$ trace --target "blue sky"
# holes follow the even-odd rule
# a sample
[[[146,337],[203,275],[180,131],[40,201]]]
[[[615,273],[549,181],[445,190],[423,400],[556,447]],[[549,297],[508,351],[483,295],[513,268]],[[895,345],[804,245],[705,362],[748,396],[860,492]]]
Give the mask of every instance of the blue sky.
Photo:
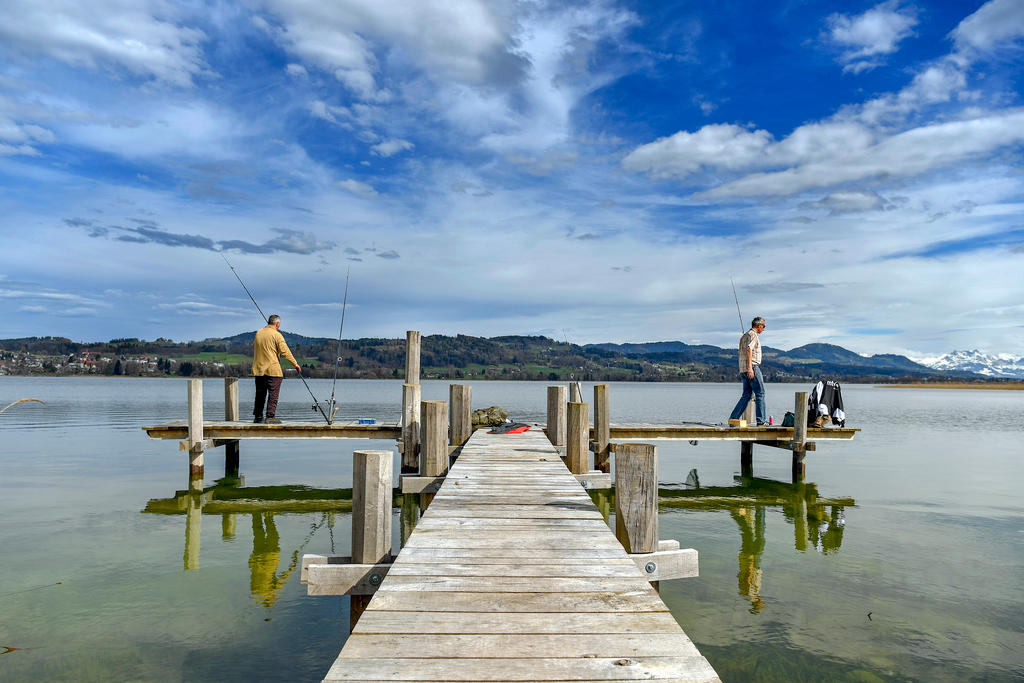
[[[673,340],[732,346],[739,330],[729,277],[735,281],[744,315],[768,318],[765,343],[781,348],[826,341],[863,353],[896,352],[925,357],[964,347],[1024,355],[1024,180],[1021,151],[1024,146],[1024,4],[1017,0],[946,2],[485,2],[480,0],[175,2],[154,0],[0,0],[0,293],[1,337],[61,335],[84,341],[122,337],[198,339],[255,329],[258,316],[218,252],[230,259],[265,311],[282,314],[285,329],[310,335],[336,336],[346,270],[352,270],[345,336],[402,336],[407,328],[446,334],[544,334],[576,342]]]

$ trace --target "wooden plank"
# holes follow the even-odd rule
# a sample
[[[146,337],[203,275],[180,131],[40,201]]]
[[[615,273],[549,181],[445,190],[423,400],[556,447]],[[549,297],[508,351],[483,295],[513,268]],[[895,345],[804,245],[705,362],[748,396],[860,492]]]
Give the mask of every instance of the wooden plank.
[[[588,658],[542,658],[502,659],[499,664],[494,658],[460,659],[456,667],[448,659],[416,659],[378,658],[348,659],[339,657],[326,676],[325,681],[368,681],[375,680],[398,681],[527,681],[550,680],[565,681],[656,680],[719,681],[714,671],[703,657],[666,657],[624,658],[592,657]]]
[[[390,577],[377,592],[386,591],[396,592],[427,591],[534,593],[568,593],[602,591],[620,591],[639,590],[649,585],[643,577],[636,575],[635,577],[591,578],[549,578],[543,581],[537,581],[531,578],[511,577],[456,577],[452,576],[432,577],[397,576]]]
[[[488,591],[469,593],[456,593],[436,590],[379,592],[375,595],[371,611],[378,610],[442,613],[449,612],[532,613],[554,614],[559,613],[598,613],[627,611],[634,613],[669,612],[667,607],[648,585],[642,588],[626,591],[592,591],[568,593],[519,593]]]
[[[700,656],[695,647],[679,630],[669,633],[621,634],[600,634],[574,633],[570,635],[556,634],[427,634],[391,633],[353,634],[346,643],[341,656],[345,658],[392,658],[395,652],[401,652],[403,658],[451,658],[453,668],[459,668],[462,659],[483,658],[501,659],[524,658],[649,657]]]
[[[443,576],[460,577],[464,576],[485,577],[557,577],[562,578],[585,577],[612,578],[635,578],[639,575],[637,564],[609,564],[577,560],[558,564],[547,564],[523,565],[516,563],[472,564],[455,564],[433,563],[420,564],[406,563],[396,564],[391,571],[392,576]]]
[[[678,633],[680,628],[670,612],[572,612],[568,613],[502,612],[436,612],[429,621],[410,620],[407,613],[374,609],[365,613],[360,625],[360,634],[387,633],[489,634],[504,633],[534,634],[553,633],[580,633],[607,634],[630,633]]]

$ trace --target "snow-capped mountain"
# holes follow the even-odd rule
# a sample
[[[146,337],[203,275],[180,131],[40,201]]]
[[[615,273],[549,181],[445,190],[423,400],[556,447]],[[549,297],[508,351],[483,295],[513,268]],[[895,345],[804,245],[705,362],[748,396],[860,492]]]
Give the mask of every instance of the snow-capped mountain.
[[[961,371],[972,372],[991,377],[1008,377],[1024,379],[1024,357],[1015,357],[1009,354],[988,355],[976,350],[959,350],[934,358],[917,359],[923,364],[936,370],[949,371]]]

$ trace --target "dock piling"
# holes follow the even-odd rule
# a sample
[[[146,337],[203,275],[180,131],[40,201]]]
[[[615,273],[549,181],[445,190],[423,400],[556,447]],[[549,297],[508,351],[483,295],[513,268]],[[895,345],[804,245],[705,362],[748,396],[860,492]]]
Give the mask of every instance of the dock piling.
[[[471,387],[467,385],[458,385],[452,384],[449,388],[449,400],[450,446],[460,447],[468,440],[472,433],[472,398]]]
[[[631,554],[656,552],[658,548],[658,508],[657,449],[655,445],[640,443],[621,443],[616,446],[615,498],[616,536],[627,552]]]
[[[567,406],[567,427],[566,464],[572,474],[585,474],[589,469],[589,408],[588,404],[570,401]]]
[[[406,363],[405,368],[405,383],[418,385],[420,382],[420,357],[421,335],[420,331],[409,330],[407,334]]]
[[[416,473],[419,469],[421,390],[419,383],[403,383],[402,406],[402,442],[401,473],[406,474]]]
[[[808,392],[796,392],[794,407],[794,430],[792,444],[792,478],[794,483],[802,481],[805,475],[805,460],[807,445]]]
[[[569,402],[583,402],[582,393],[582,382],[578,381],[572,381],[569,385]]]
[[[594,385],[594,440],[593,444],[594,460],[594,469],[606,473],[610,473],[610,418],[609,385],[605,384]]]
[[[566,443],[566,435],[567,425],[566,420],[567,388],[563,385],[557,385],[547,387],[547,416],[546,433],[550,442],[556,449],[564,450]]]
[[[448,452],[448,419],[447,402],[432,400],[421,402],[421,426],[420,475],[427,477],[436,477],[444,475],[447,471],[449,463]],[[420,510],[424,512],[434,498],[434,493],[420,493]]]
[[[392,450],[358,450],[353,453],[352,536],[351,564],[375,564],[391,561],[392,497],[393,493],[392,468]],[[350,619],[352,628],[369,602],[371,595],[351,595]]]
[[[226,421],[239,421],[239,380],[235,377],[225,377],[224,382],[224,404]],[[239,473],[240,449],[239,440],[226,440],[224,444],[225,452],[225,477],[237,477]]]
[[[188,384],[188,437],[189,471],[191,477],[204,475],[204,447],[203,400],[202,379],[189,379]]]

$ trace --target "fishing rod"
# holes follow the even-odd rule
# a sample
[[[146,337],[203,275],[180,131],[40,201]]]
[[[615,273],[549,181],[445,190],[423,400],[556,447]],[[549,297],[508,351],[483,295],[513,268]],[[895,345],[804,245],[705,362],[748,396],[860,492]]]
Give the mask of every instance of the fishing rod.
[[[335,369],[331,395],[328,404],[331,415],[328,424],[332,424],[337,411],[335,399],[335,389],[341,357],[341,346],[347,302],[347,297],[349,284],[350,270],[350,266],[346,273],[346,281],[341,318],[337,348]]]
[[[743,320],[742,315],[740,311],[740,307],[733,278],[730,275],[730,282],[731,282],[738,314],[741,332],[741,334],[745,332]]]
[[[221,255],[225,262],[234,274],[265,322],[267,322],[267,318],[263,313],[255,299],[238,274],[236,270],[227,259],[223,252],[217,252]],[[314,402],[313,410],[318,410],[328,424],[332,423],[323,410],[302,374],[300,369],[296,369],[297,375],[307,390]]]

